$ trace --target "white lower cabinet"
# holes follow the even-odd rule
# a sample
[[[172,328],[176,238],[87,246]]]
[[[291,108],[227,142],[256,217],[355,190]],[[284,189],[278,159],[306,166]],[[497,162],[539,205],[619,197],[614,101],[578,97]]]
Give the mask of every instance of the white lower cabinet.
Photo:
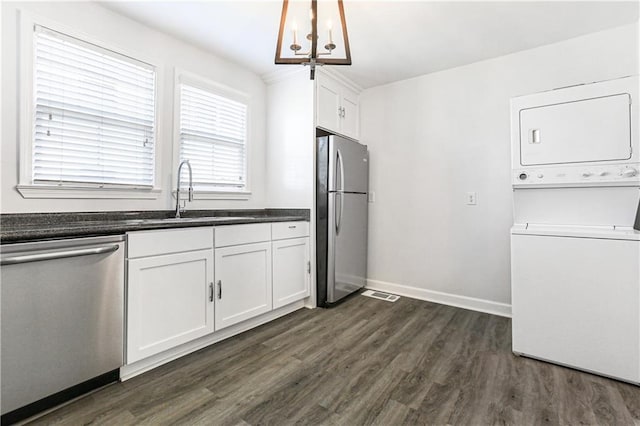
[[[216,331],[272,310],[272,275],[271,242],[266,242],[219,248],[215,248],[215,281],[216,285],[215,306],[215,327]]]
[[[213,227],[204,227],[131,232],[127,236],[127,344],[126,355],[127,365],[155,355],[154,364],[163,363],[164,352],[231,326],[301,300],[310,295],[310,263],[309,226],[307,222],[281,222],[222,226],[215,229],[215,249]]]
[[[298,238],[281,240],[272,242],[273,258],[273,308],[275,309],[310,296],[310,270],[309,237],[303,238]]]
[[[213,248],[195,251],[134,259],[128,260],[127,347],[127,363],[131,363],[211,333],[214,329],[212,286],[213,280]]]

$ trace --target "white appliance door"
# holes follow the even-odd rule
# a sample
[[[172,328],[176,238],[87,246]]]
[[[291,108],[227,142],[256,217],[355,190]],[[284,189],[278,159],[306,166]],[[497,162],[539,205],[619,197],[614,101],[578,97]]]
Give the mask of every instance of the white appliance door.
[[[522,166],[559,164],[601,161],[626,160],[631,158],[631,98],[628,93],[614,95],[528,108],[520,110],[520,162]]]
[[[336,136],[331,136],[329,150],[329,191],[341,191],[359,193],[366,193],[368,189],[368,161],[367,146]]]
[[[328,223],[329,233],[328,249],[327,302],[333,303],[365,286],[367,265],[367,231],[368,209],[367,194],[329,193],[329,219]]]
[[[527,235],[512,235],[512,313],[513,351],[522,354],[633,382],[640,382],[640,241]]]

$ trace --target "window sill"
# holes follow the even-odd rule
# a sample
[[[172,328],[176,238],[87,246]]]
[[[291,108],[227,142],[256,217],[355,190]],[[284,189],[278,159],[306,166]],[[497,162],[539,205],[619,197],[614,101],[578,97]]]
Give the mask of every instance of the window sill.
[[[248,191],[239,191],[235,192],[229,191],[202,191],[194,190],[193,196],[194,200],[250,200],[252,192]],[[181,199],[184,199],[183,195],[185,198],[189,191],[181,189]],[[174,200],[176,196],[176,191],[173,189],[172,193]]]
[[[160,195],[161,191],[155,188],[150,189],[134,188],[123,188],[68,186],[42,185],[17,185],[16,190],[26,199],[158,199]]]

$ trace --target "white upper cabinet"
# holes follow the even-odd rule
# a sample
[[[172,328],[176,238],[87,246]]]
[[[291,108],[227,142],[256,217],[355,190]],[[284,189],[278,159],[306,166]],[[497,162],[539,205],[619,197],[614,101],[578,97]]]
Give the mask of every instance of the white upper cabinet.
[[[343,109],[342,112],[342,119],[341,123],[342,129],[342,134],[357,140],[359,137],[359,97],[357,93],[344,87],[342,88],[342,100],[341,105]]]
[[[338,82],[317,72],[316,77],[316,87],[317,93],[316,97],[317,103],[317,116],[316,125],[331,131],[339,132],[341,121],[341,109],[340,86]]]
[[[359,99],[358,94],[333,78],[321,72],[316,74],[316,126],[337,134],[343,135],[356,140],[359,138]]]

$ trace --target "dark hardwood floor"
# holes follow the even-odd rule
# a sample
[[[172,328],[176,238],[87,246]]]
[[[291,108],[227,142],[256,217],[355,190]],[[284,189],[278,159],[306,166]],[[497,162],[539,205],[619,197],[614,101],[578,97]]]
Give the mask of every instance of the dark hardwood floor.
[[[392,303],[356,295],[334,309],[302,310],[163,366],[126,382],[112,385],[35,420],[33,424],[265,425],[314,424],[341,425],[382,425],[585,424],[640,425],[640,388],[608,379],[513,355],[510,346],[510,319],[404,298]]]

